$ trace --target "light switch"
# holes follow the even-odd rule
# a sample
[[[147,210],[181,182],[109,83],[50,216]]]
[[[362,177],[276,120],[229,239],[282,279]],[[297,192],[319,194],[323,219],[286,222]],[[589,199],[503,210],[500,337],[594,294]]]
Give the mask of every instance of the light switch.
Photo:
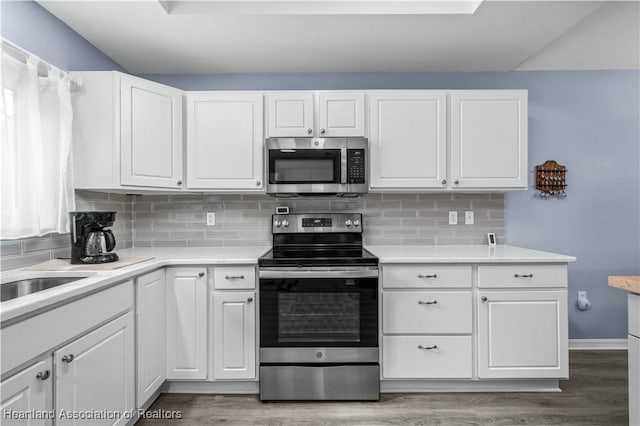
[[[465,211],[465,224],[468,225],[473,225],[474,223],[474,211]]]
[[[457,225],[458,223],[458,212],[456,211],[449,211],[449,225]]]
[[[208,212],[206,215],[207,226],[215,226],[215,213],[211,212]]]

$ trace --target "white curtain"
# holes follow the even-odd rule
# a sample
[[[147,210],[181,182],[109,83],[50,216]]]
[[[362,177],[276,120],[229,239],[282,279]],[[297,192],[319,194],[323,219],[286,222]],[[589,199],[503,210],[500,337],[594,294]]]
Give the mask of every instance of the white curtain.
[[[56,233],[65,233],[69,231],[68,212],[75,209],[71,162],[72,114],[69,79],[54,68],[47,77],[38,77],[38,58],[28,59],[26,64],[2,51],[1,133],[0,239],[14,239]]]

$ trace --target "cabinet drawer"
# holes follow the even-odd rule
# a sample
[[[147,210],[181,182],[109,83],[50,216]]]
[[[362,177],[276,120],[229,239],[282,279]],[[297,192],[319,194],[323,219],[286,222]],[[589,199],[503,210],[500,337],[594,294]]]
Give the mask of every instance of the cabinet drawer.
[[[423,379],[472,378],[472,336],[383,336],[382,376],[386,379]]]
[[[628,333],[632,335],[640,338],[640,295],[632,294],[628,294]]]
[[[133,305],[133,282],[129,281],[110,288],[20,322],[2,329],[0,333],[3,344],[1,349],[3,374],[7,371],[41,354],[127,310],[131,309]],[[14,342],[9,345],[5,342]]]
[[[216,267],[214,270],[214,289],[255,289],[255,268],[252,266],[232,266]]]
[[[384,266],[382,274],[384,288],[437,288],[441,287],[448,288],[470,288],[472,284],[472,269],[470,265],[440,265],[420,264],[418,265],[398,265]]]
[[[483,288],[518,287],[567,287],[567,266],[564,264],[542,265],[526,264],[516,264],[514,265],[480,265],[478,268],[478,287]]]
[[[440,333],[447,334],[472,332],[472,299],[471,292],[384,292],[383,297],[383,333]]]

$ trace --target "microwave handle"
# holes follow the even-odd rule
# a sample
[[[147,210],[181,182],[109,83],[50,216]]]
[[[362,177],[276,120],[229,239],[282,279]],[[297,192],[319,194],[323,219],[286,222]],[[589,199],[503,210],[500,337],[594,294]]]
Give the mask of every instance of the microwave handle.
[[[341,179],[340,183],[343,184],[347,184],[347,148],[341,148]]]

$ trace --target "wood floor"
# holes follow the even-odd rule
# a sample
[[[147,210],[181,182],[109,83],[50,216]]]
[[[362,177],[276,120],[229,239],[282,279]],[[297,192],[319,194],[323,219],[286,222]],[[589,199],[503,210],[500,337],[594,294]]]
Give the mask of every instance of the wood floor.
[[[183,417],[179,420],[142,420],[136,425],[288,425],[472,425],[628,425],[627,351],[570,351],[570,380],[561,382],[562,393],[432,393],[410,394],[382,394],[379,402],[352,402],[346,403],[324,402],[291,403],[287,402],[261,403],[256,395],[218,395],[162,394],[149,410],[180,410]]]

